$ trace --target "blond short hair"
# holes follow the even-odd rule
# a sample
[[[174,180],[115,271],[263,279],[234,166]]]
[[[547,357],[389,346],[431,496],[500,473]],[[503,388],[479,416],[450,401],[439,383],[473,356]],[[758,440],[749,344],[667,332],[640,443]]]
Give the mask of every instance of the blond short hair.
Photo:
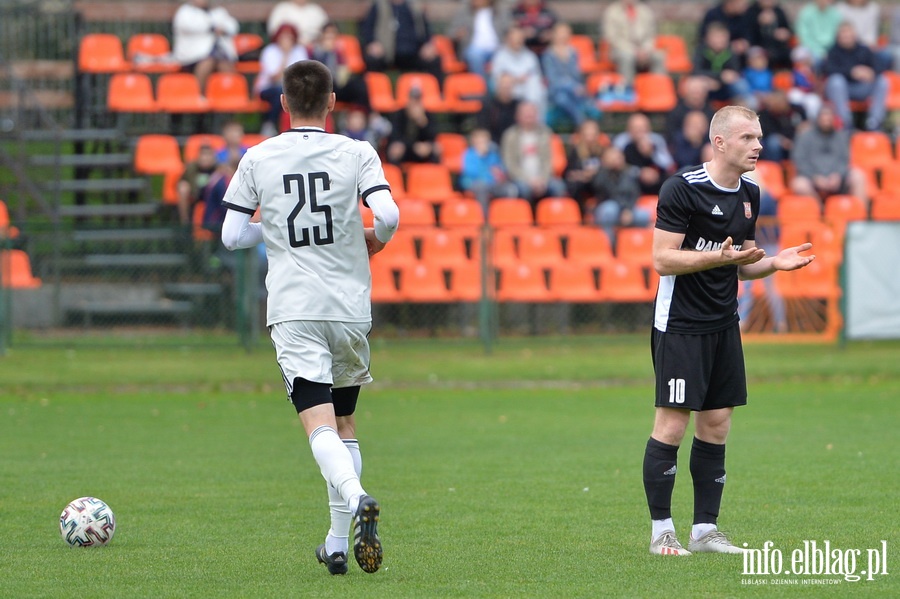
[[[759,119],[758,114],[754,111],[746,107],[738,105],[729,105],[718,110],[713,116],[710,122],[709,133],[709,139],[712,144],[716,136],[726,137],[730,132],[733,123],[736,118],[741,117],[751,121]]]

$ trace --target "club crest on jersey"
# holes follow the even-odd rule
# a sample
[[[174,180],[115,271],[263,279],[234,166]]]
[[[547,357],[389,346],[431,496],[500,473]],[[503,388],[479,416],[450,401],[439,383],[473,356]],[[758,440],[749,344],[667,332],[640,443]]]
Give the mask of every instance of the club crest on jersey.
[[[752,218],[751,202],[743,202],[744,208],[744,213],[746,218],[748,219]]]

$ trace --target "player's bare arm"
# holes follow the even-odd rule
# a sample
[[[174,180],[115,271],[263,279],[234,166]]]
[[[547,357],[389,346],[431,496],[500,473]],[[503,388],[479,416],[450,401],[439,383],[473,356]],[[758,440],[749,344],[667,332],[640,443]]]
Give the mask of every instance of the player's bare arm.
[[[749,247],[738,250],[734,249],[732,240],[730,236],[725,239],[719,251],[699,251],[682,249],[681,245],[684,239],[684,234],[665,231],[657,228],[654,232],[653,253],[653,261],[654,267],[661,276],[688,274],[727,265],[736,265],[741,267],[759,262],[765,257],[765,251],[751,243]]]
[[[368,254],[370,257],[384,249],[386,245],[385,243],[381,241],[376,237],[374,228],[365,228],[364,233]]]
[[[815,254],[804,255],[803,253],[812,249],[812,244],[807,242],[801,245],[783,249],[776,256],[768,257],[754,264],[741,266],[738,273],[740,279],[747,280],[763,278],[772,274],[777,271],[789,271],[803,268],[815,259]]]

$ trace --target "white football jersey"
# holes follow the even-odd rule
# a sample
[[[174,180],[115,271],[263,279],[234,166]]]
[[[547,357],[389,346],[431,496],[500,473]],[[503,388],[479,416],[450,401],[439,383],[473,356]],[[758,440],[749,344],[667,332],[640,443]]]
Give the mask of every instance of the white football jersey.
[[[366,322],[371,320],[371,277],[358,200],[378,190],[389,189],[379,157],[370,144],[314,128],[291,129],[250,148],[242,159],[222,201],[227,208],[251,214],[259,207],[268,263],[266,282],[268,292],[267,325],[294,320]]]

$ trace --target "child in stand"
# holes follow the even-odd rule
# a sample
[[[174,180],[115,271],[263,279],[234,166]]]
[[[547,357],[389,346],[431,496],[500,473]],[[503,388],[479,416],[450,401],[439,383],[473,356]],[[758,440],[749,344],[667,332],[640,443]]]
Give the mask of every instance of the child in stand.
[[[791,57],[793,64],[792,74],[794,83],[788,93],[788,99],[791,104],[802,107],[807,118],[811,120],[815,119],[822,104],[821,85],[814,68],[812,54],[806,47],[798,46],[791,51]]]
[[[490,132],[486,129],[480,128],[472,131],[469,136],[469,146],[465,151],[462,158],[462,167],[460,175],[460,186],[464,191],[472,193],[481,204],[486,214],[488,205],[491,199],[498,197],[516,197],[518,194],[516,185],[509,181],[498,149],[491,139]]]
[[[749,49],[747,53],[747,64],[743,72],[743,77],[747,82],[751,91],[760,103],[774,88],[773,82],[774,76],[772,71],[769,67],[769,60],[765,50],[757,45]]]

